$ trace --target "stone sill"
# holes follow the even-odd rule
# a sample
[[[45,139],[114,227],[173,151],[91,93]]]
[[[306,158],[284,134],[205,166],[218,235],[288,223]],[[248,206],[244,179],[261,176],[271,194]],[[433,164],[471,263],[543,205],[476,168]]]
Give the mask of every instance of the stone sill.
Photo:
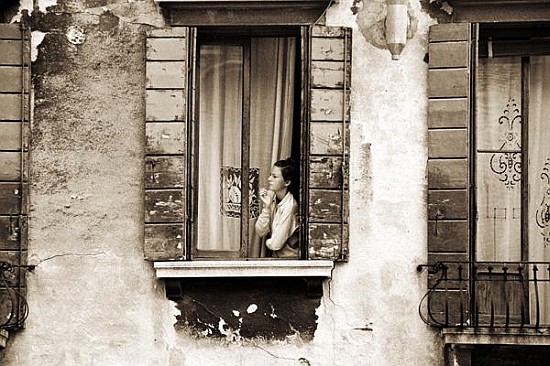
[[[487,329],[445,329],[441,331],[445,344],[462,345],[484,345],[488,344],[499,345],[550,345],[550,329],[546,328],[535,330],[537,329]]]
[[[236,260],[234,261],[172,261],[154,262],[154,266],[157,278],[203,278],[226,277],[318,277],[331,278],[334,262],[329,260],[270,260],[240,261]]]

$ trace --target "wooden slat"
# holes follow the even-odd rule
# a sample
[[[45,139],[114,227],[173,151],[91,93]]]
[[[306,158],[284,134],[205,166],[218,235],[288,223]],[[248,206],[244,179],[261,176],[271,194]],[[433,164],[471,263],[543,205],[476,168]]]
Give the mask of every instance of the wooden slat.
[[[351,71],[349,68],[345,70],[342,62],[316,61],[312,62],[311,75],[311,83],[313,88],[337,88],[342,89],[344,86],[344,73],[346,78],[346,85],[350,85],[351,77]]]
[[[311,121],[340,121],[344,118],[349,122],[349,93],[346,93],[346,101],[344,104],[344,91],[340,89],[312,89],[311,94]],[[344,117],[343,110],[344,106],[346,106],[346,113]]]
[[[12,214],[17,215],[21,213],[26,213],[27,184],[25,184],[23,188],[26,191],[21,193],[20,184],[16,183],[0,182],[0,215],[7,215]],[[22,203],[21,201],[22,197],[23,199]]]
[[[178,187],[183,188],[185,184],[185,175],[184,156],[147,156],[145,160],[145,189],[152,188],[154,189]]]
[[[324,190],[310,189],[309,194],[309,211],[310,221],[315,222],[342,222],[342,209],[348,205],[348,202],[342,202],[342,192],[338,190]]]
[[[185,217],[184,208],[185,204],[182,200],[183,194],[182,189],[176,190],[157,190],[151,191],[149,190],[145,191],[145,223],[166,222],[183,222]]]
[[[468,156],[468,131],[465,129],[454,129],[432,130],[434,129],[428,131],[428,146],[429,158],[464,158]]]
[[[442,220],[445,219],[468,219],[469,207],[468,194],[466,190],[428,190],[428,218],[432,220],[437,218]]]
[[[146,88],[186,89],[186,79],[185,74],[186,70],[186,66],[185,62],[146,62]]]
[[[0,122],[0,150],[21,150],[21,142],[22,144],[21,135],[22,130],[21,127],[21,122]],[[25,123],[23,132],[25,133],[25,138],[23,142],[25,146],[27,146],[28,132],[28,123]]]
[[[339,253],[343,252],[345,256],[347,248],[342,246],[342,226],[338,224],[328,224],[316,223],[309,225],[309,240],[308,255],[309,259],[332,259],[339,258]],[[347,237],[348,233],[348,226],[344,224],[344,237]]]
[[[342,123],[327,123],[321,122],[317,123],[313,122],[310,126],[310,148],[312,154],[342,155],[343,149],[344,138],[342,129],[343,127]],[[347,128],[345,141],[347,141],[346,148],[346,153],[349,153],[349,143],[350,139],[349,132],[349,124],[345,124]]]
[[[21,94],[0,94],[0,121],[17,121],[21,120],[21,98],[22,98]],[[25,120],[28,120],[28,115],[29,107],[26,110]],[[26,94],[25,98],[28,106],[28,97]]]
[[[469,285],[467,280],[469,275],[469,269],[467,264],[468,256],[466,252],[460,253],[430,253],[428,257],[428,263],[433,264],[440,262],[444,262],[447,267],[447,281],[436,283],[444,275],[442,271],[428,275],[428,284],[429,288],[446,289],[460,289],[458,288],[466,289]]]
[[[0,250],[13,250],[26,249],[28,240],[27,233],[28,233],[27,226],[27,218],[23,216],[20,219],[19,215],[14,215],[10,217],[0,217]]]
[[[22,264],[26,262],[27,252],[20,252],[17,250],[11,250],[9,251],[0,251],[0,261],[9,263],[13,265],[17,265],[20,263],[20,259],[22,260]],[[13,272],[10,276],[6,276],[7,278],[7,285],[11,287],[19,287],[19,280],[21,277],[22,283],[21,281],[21,286],[26,286],[25,276],[20,276],[20,268],[14,268]],[[0,287],[5,287],[3,283],[0,283]]]
[[[309,172],[310,176],[310,188],[340,188],[349,186],[347,181],[348,176],[343,174],[342,167],[342,157],[320,156],[312,156],[310,160]]]
[[[145,226],[145,233],[144,250],[145,258],[151,260],[158,260],[183,259],[185,251],[185,242],[183,226],[182,224],[174,225],[149,224]]]
[[[462,98],[458,99],[430,99],[428,102],[428,128],[444,128],[448,127],[465,128],[468,126],[469,117],[468,98]]]
[[[459,326],[461,320],[465,322],[469,316],[469,299],[467,291],[462,292],[458,291],[441,291],[432,293],[429,300],[430,306],[430,313],[438,323],[444,324],[447,320],[449,326]],[[461,318],[461,308],[464,313]],[[445,313],[449,313],[446,317]]]
[[[0,92],[21,93],[22,89],[22,72],[26,72],[25,80],[29,80],[29,72],[28,68],[23,69],[19,66],[0,66]],[[28,92],[28,83],[25,83],[25,92]]]
[[[185,39],[180,38],[148,38],[147,41],[146,54],[147,60],[158,61],[186,61],[186,56]]]
[[[428,72],[428,97],[466,97],[469,93],[469,74],[467,69],[430,69]]]
[[[22,41],[16,40],[0,40],[0,65],[22,65]]]
[[[146,90],[146,121],[185,121],[186,115],[185,90]]]
[[[21,177],[20,173],[21,171],[21,152],[12,152],[0,151],[0,181],[20,181]],[[27,177],[25,173],[23,179],[26,181]]]
[[[428,162],[428,187],[431,189],[441,189],[462,188],[466,188],[468,185],[468,159],[446,159],[442,160],[430,159]]]
[[[312,60],[330,60],[339,61],[344,60],[345,54],[345,50],[344,43],[341,39],[337,38],[320,38],[314,37],[312,40]]]
[[[428,240],[430,243],[430,251],[449,252],[468,252],[469,234],[469,225],[468,221],[462,220],[461,221],[455,220],[451,221],[435,220],[430,220],[428,223]]]
[[[429,64],[430,68],[460,67],[467,67],[469,62],[469,42],[444,42],[442,43],[431,43],[429,46]]]
[[[184,154],[186,150],[186,127],[185,123],[159,122],[152,123],[152,122],[146,123],[146,154]]]
[[[429,32],[429,42],[450,41],[469,41],[469,31],[470,23],[444,23],[446,24],[431,25]]]
[[[20,25],[16,24],[14,24],[0,23],[0,39],[11,39],[18,40],[22,37]]]

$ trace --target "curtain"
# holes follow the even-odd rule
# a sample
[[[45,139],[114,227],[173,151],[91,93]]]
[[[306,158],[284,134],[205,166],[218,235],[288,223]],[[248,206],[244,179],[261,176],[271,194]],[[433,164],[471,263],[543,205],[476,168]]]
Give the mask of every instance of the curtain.
[[[521,261],[521,159],[521,60],[518,56],[509,58],[479,59],[476,119],[476,181],[477,211],[476,260],[481,261]]]
[[[529,165],[528,169],[529,193],[528,215],[529,219],[528,233],[529,239],[529,261],[538,262],[550,262],[550,143],[550,127],[548,126],[550,113],[550,56],[539,56],[530,58],[529,110]],[[538,286],[541,315],[540,319],[542,324],[550,324],[550,282],[543,282]],[[539,265],[538,280],[549,280],[548,264],[544,265]],[[531,303],[531,313],[533,318],[535,311],[535,289],[533,284],[530,289]]]
[[[242,45],[221,44],[217,45],[204,45],[200,47],[199,175],[198,194],[198,218],[197,249],[204,251],[238,251],[241,246],[240,190],[242,182],[248,182],[249,186],[249,257],[261,257],[261,242],[254,231],[255,220],[259,213],[259,200],[257,193],[260,187],[266,187],[272,164],[279,159],[289,157],[291,149],[294,95],[294,80],[296,43],[294,38],[252,38],[251,45],[250,76],[251,84],[250,99],[250,175],[246,180],[241,177],[242,119],[244,50]]]

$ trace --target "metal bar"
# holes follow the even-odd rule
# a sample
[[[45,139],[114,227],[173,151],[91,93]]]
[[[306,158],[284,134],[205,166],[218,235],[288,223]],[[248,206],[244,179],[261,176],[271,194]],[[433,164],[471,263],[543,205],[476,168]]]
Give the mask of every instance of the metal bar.
[[[533,269],[533,277],[535,296],[535,327],[539,329],[540,323],[540,305],[539,292],[537,278],[538,267],[534,264],[532,271]]]
[[[311,59],[311,38],[312,30],[311,26],[303,26],[301,29],[301,58],[302,62],[301,69],[301,100],[302,105],[301,118],[302,127],[301,146],[300,169],[302,176],[300,180],[301,184],[300,191],[300,198],[301,200],[300,211],[302,219],[300,234],[300,241],[302,244],[302,259],[308,259],[309,251],[309,233],[308,229],[309,225],[309,217],[307,208],[309,207],[309,175],[310,143],[309,133],[310,129],[310,93],[310,81]]]
[[[249,167],[250,163],[250,111],[251,107],[250,103],[251,99],[250,93],[251,89],[251,40],[249,37],[243,45],[243,88],[242,92],[243,96],[242,113],[242,127],[241,142],[242,146],[241,163],[241,241],[240,252],[242,258],[248,258],[249,238],[249,177],[250,171]]]
[[[185,259],[190,260],[192,255],[196,254],[197,245],[196,240],[197,236],[196,229],[196,209],[198,206],[198,197],[196,189],[198,185],[196,181],[197,173],[196,175],[198,152],[198,134],[199,92],[197,82],[197,74],[198,70],[197,63],[197,29],[193,27],[187,28],[187,38],[188,94],[188,99],[189,103],[188,107],[187,150],[186,165],[187,173],[185,194],[187,205],[186,210],[185,237]]]

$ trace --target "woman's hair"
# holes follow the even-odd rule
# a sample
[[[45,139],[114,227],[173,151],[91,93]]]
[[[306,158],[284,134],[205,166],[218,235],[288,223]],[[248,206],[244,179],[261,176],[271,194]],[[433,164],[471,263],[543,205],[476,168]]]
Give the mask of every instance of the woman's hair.
[[[297,175],[297,166],[295,162],[292,158],[288,158],[284,159],[278,161],[274,163],[274,166],[280,168],[282,176],[285,182],[289,181],[291,182],[290,186],[296,185]]]

